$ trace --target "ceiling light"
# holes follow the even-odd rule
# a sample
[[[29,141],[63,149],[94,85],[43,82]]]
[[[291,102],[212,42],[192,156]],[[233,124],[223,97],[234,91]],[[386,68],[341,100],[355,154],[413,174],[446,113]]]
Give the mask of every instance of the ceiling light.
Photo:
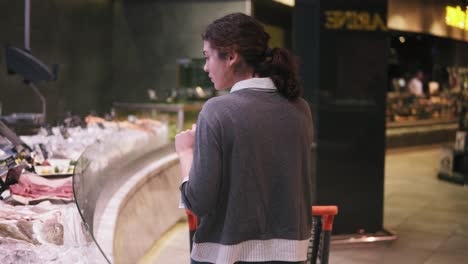
[[[295,5],[295,0],[274,0],[272,1],[276,2],[292,7],[296,6]]]

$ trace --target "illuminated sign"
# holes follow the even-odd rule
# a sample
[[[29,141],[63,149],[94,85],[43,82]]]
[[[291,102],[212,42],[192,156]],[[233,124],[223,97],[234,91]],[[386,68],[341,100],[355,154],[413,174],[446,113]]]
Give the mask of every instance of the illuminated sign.
[[[387,31],[386,23],[382,18],[381,14],[377,13],[371,13],[364,11],[352,11],[334,10],[330,10],[325,12],[325,28],[328,29],[337,30],[341,29],[354,30],[375,31],[379,30],[383,31]]]
[[[462,29],[468,30],[468,8],[465,9],[467,10],[461,10],[463,9],[459,6],[454,7],[450,6],[446,6],[446,25]]]

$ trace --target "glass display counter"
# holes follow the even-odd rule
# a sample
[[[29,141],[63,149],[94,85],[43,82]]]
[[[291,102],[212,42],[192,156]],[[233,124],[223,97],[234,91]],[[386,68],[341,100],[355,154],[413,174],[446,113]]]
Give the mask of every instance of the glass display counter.
[[[392,92],[387,94],[386,125],[386,142],[387,148],[446,143],[454,139],[456,131],[465,123],[468,125],[468,115],[466,115],[466,110],[468,106],[468,93],[465,91],[451,91],[446,90],[428,97],[419,97],[408,93]]]
[[[387,127],[391,128],[396,127],[411,126],[428,125],[442,123],[456,123],[462,109],[462,101],[463,97],[461,93],[442,93],[437,96],[432,96],[428,98],[422,97],[417,97],[408,93],[387,93],[387,111],[386,115],[387,119]]]
[[[87,117],[88,127],[54,127],[49,130],[43,128],[38,135],[19,137],[31,150],[27,156],[17,155],[13,152],[8,152],[8,156],[15,154],[14,163],[7,163],[7,169],[2,169],[1,177],[3,182],[8,184],[8,189],[3,192],[0,207],[0,263],[103,263],[112,262],[112,255],[109,255],[96,235],[108,221],[100,221],[106,212],[108,201],[114,197],[116,192],[134,176],[129,169],[136,166],[147,168],[145,161],[162,160],[169,153],[161,151],[169,142],[167,125],[154,120],[137,120],[133,123],[129,122],[112,122],[96,117]]]
[[[148,131],[131,129],[116,129],[88,146],[78,159],[73,176],[73,188],[75,201],[86,228],[100,249],[104,260],[113,263],[113,233],[105,231],[116,227],[114,223],[106,222],[106,216],[109,212],[109,205],[120,188],[125,185],[134,174],[135,168],[145,167],[152,160],[161,158],[168,154],[169,137],[167,124]],[[113,214],[117,213],[118,208],[109,214]],[[111,234],[110,237],[104,234]]]
[[[32,149],[27,158],[18,157],[13,159],[16,165],[2,169],[0,175],[4,183],[8,183],[8,189],[1,194],[4,200],[0,202],[0,263],[80,263],[84,264],[105,263],[136,263],[160,236],[183,216],[183,211],[178,209],[179,185],[177,156],[174,152],[169,135],[169,125],[158,120],[130,117],[128,121],[112,121],[90,115],[86,119],[87,126],[41,128],[41,132],[33,136],[20,137]],[[135,242],[134,235],[138,235],[139,239]]]

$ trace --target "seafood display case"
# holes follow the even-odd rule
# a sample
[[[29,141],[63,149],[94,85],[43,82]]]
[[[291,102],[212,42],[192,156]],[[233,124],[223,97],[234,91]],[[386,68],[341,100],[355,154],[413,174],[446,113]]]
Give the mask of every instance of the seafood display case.
[[[108,256],[101,250],[95,239],[93,219],[100,212],[95,212],[96,205],[101,205],[115,188],[117,183],[123,184],[126,180],[107,172],[121,169],[150,153],[169,143],[167,125],[156,120],[140,119],[130,121],[110,121],[89,115],[84,126],[66,126],[41,128],[37,134],[30,136],[18,136],[6,127],[0,135],[0,165],[2,196],[0,205],[0,263],[110,263]]]

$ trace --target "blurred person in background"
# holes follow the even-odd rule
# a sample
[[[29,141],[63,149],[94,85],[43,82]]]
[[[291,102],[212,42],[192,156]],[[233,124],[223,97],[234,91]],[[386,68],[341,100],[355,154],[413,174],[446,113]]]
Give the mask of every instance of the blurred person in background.
[[[413,77],[409,80],[408,85],[408,89],[410,93],[416,96],[424,96],[423,88],[424,74],[422,70],[417,70]]]
[[[175,139],[175,146],[181,165],[182,183],[180,187],[182,203],[198,217],[199,224],[194,236],[191,263],[303,263],[306,259],[312,224],[310,180],[311,169],[312,117],[308,103],[301,98],[302,92],[298,77],[297,63],[291,52],[283,48],[268,48],[268,41],[270,37],[258,21],[244,14],[234,13],[218,19],[208,26],[202,37],[204,44],[203,52],[206,62],[204,68],[217,90],[225,90],[231,88],[230,93],[208,100],[200,112],[196,126],[177,135]]]

